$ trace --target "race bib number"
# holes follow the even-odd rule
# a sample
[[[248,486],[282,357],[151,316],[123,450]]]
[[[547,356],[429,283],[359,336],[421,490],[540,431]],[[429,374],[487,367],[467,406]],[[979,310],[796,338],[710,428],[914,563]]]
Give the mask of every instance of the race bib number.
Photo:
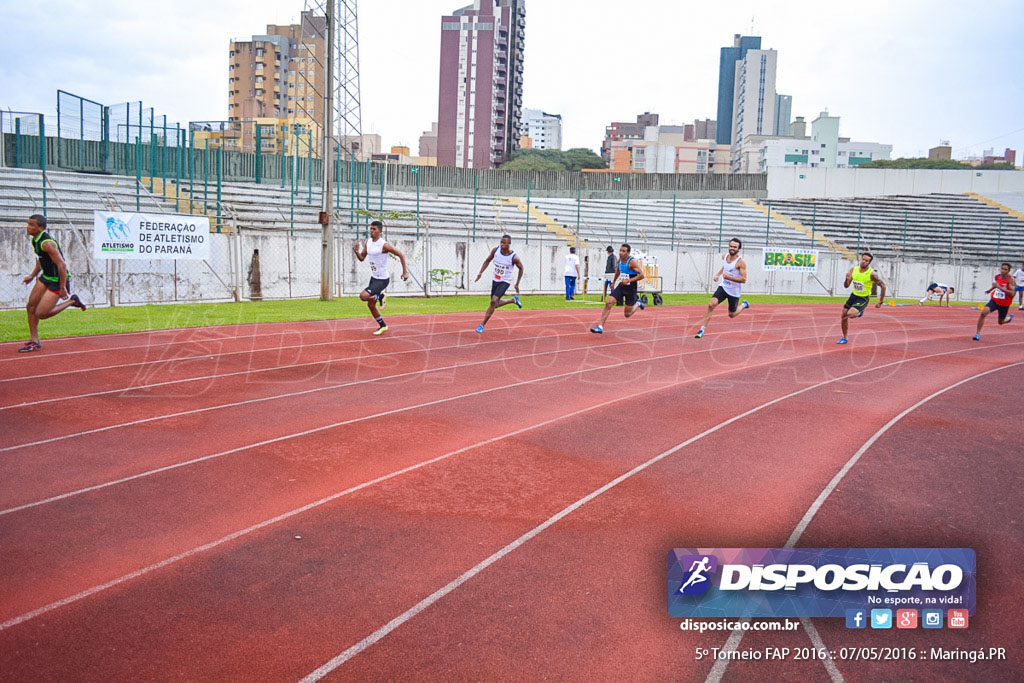
[[[619,279],[618,284],[622,286],[626,286],[632,283],[628,282],[633,275],[626,273],[619,273]]]
[[[379,271],[377,265],[371,262],[370,266],[371,268],[371,275],[375,277],[379,274]]]
[[[855,292],[862,293],[864,290],[864,283],[860,281],[853,281],[853,289]]]
[[[494,269],[494,280],[499,281],[503,279],[505,275],[511,272],[511,267],[499,264],[495,264]]]
[[[1000,300],[1007,298],[1006,293],[1001,289],[997,289],[994,290],[992,295],[993,299]]]

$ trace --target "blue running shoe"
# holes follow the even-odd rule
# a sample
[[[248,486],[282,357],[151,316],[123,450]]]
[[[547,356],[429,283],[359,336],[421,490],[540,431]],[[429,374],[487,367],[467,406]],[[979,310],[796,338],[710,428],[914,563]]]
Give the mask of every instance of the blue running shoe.
[[[972,339],[976,341],[980,341],[980,334],[975,334]]]
[[[479,334],[483,332],[484,331],[484,327],[481,323],[476,329],[476,332]]]
[[[696,333],[695,338],[699,339],[703,338],[703,337],[705,333],[705,328],[701,327],[697,334]]]
[[[513,298],[515,304],[520,310],[523,307],[518,296],[519,295],[514,295]]]
[[[604,333],[603,332],[603,327],[599,325],[598,326],[591,328],[590,327],[590,332],[600,334]]]
[[[839,340],[836,343],[840,345],[848,344],[848,339],[844,337]]]
[[[743,300],[742,303],[743,308],[748,308],[751,306],[750,305],[749,301],[745,300]]]

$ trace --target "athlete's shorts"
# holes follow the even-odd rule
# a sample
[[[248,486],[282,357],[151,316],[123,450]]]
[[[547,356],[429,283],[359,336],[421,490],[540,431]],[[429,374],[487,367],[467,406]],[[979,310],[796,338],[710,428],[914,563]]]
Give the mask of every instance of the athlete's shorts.
[[[719,286],[714,293],[712,298],[717,300],[719,303],[728,300],[728,309],[730,313],[735,312],[738,308],[740,300],[740,296],[732,296],[727,294],[722,286]]]
[[[1024,291],[1024,286],[1017,286],[1015,289],[1016,292],[1020,292]]]
[[[865,310],[870,300],[869,298],[862,297],[852,293],[844,305],[844,309],[855,309],[859,311],[860,316],[863,316]]]
[[[37,279],[46,286],[47,290],[54,292],[59,293],[60,289],[59,281],[52,281],[39,276]],[[66,282],[66,287],[69,294],[71,293],[71,277],[67,275]]]
[[[371,277],[369,285],[364,289],[370,294],[375,297],[380,295],[386,288],[389,285],[390,279],[380,279]]]
[[[509,288],[511,283],[503,281],[492,281],[491,292],[491,296],[501,298]]]
[[[616,285],[609,294],[610,297],[614,298],[617,304],[631,306],[635,305],[638,299],[638,290],[636,282],[629,285]]]
[[[926,290],[930,292],[938,289],[938,284],[936,283],[931,283]]]
[[[1005,320],[1010,309],[1010,305],[1005,306],[1001,306],[995,303],[995,301],[990,299],[986,305],[987,309],[998,314],[998,320],[1001,322]]]

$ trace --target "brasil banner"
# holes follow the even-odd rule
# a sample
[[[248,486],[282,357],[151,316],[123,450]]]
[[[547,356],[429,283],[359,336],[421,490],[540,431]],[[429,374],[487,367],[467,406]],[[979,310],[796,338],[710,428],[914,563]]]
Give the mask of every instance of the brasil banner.
[[[153,214],[94,211],[94,230],[93,234],[94,256],[103,259],[209,259],[210,226],[208,217],[176,214]]]
[[[763,260],[762,264],[765,271],[790,271],[817,272],[818,250],[775,248],[765,248],[763,250]]]

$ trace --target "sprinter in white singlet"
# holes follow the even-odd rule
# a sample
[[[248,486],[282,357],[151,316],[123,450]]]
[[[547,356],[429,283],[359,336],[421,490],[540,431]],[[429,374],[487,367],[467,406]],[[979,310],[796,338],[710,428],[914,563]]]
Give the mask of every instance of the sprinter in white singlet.
[[[486,324],[497,308],[514,303],[521,310],[522,305],[519,299],[519,285],[524,273],[524,266],[515,252],[511,250],[511,239],[509,235],[503,235],[500,241],[500,246],[493,249],[483,263],[475,281],[479,281],[489,263],[494,263],[490,303],[482,322],[476,329],[476,333],[482,333]],[[513,268],[518,268],[518,276],[515,283],[515,294],[512,299],[502,299],[512,282]]]
[[[723,256],[722,267],[715,275],[713,281],[717,283],[720,276],[723,283],[717,288],[710,301],[706,310],[701,327],[695,337],[699,339],[703,337],[708,323],[715,308],[724,301],[728,301],[729,318],[735,318],[751,304],[744,299],[741,303],[742,286],[746,281],[746,263],[738,254],[742,245],[741,239],[733,238],[729,243],[728,253]]]
[[[352,249],[359,261],[369,260],[371,271],[370,283],[360,294],[360,299],[366,302],[371,314],[380,327],[372,333],[377,336],[384,334],[388,329],[378,309],[386,306],[385,290],[389,283],[388,262],[388,255],[393,254],[400,260],[402,267],[402,281],[409,277],[404,256],[401,252],[386,242],[382,235],[382,221],[373,221],[370,225],[370,238],[362,245],[357,241]]]

